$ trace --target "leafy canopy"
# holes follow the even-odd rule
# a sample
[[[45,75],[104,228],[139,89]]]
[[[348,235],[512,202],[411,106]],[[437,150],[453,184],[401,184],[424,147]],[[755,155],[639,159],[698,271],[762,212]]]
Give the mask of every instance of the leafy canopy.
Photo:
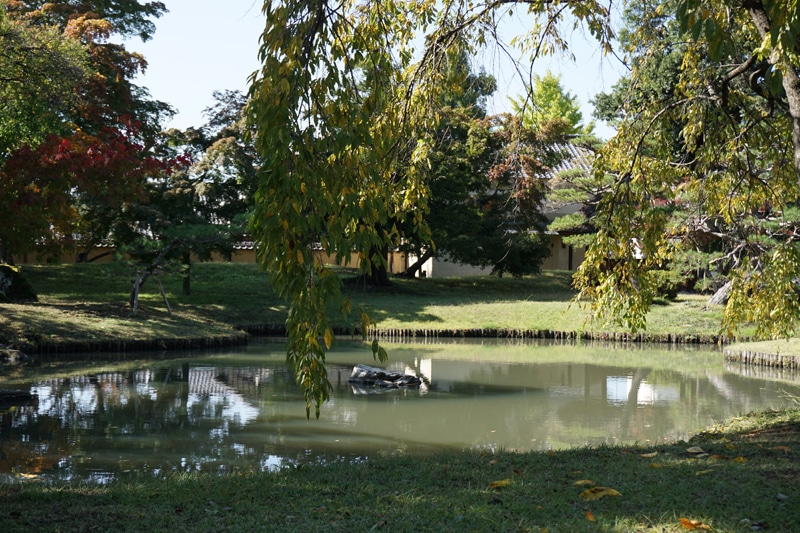
[[[9,105],[0,113],[0,206],[13,222],[0,228],[0,255],[10,259],[12,254],[41,249],[41,242],[60,248],[74,248],[73,235],[80,235],[86,247],[108,236],[111,222],[125,202],[143,200],[145,178],[167,167],[147,153],[160,129],[160,120],[173,112],[167,105],[150,99],[145,89],[131,82],[147,65],[141,55],[127,51],[123,45],[109,42],[112,35],[149,37],[155,27],[149,18],[160,16],[166,9],[160,1],[142,4],[134,0],[102,0],[49,2],[15,0],[3,2],[0,24],[9,31],[1,32],[5,51],[0,56],[0,76],[6,76],[1,90]]]
[[[594,123],[583,125],[583,116],[576,96],[564,90],[560,82],[560,78],[548,70],[543,76],[534,75],[532,87],[528,87],[525,95],[510,98],[514,112],[522,116],[524,125],[530,128],[541,129],[555,122],[561,123],[562,133],[566,135],[590,135],[594,128]]]

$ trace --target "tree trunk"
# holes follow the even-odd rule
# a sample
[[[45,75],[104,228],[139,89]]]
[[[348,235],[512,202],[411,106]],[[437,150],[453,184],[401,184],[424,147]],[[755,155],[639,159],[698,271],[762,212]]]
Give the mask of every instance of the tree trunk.
[[[369,273],[366,275],[365,279],[368,284],[372,286],[385,286],[389,285],[389,275],[386,260],[388,256],[388,246],[383,246],[380,250],[376,247],[370,249],[369,256],[366,260],[370,262],[371,266]],[[376,262],[372,260],[373,255],[380,254],[385,260]]]
[[[100,254],[91,258],[92,259],[87,259],[86,262],[91,263],[96,261],[102,258],[110,255],[114,252],[108,251]]]
[[[183,294],[188,297],[191,293],[191,257],[190,252],[185,252],[182,259],[185,266],[182,272],[183,275],[182,280],[182,284]]]
[[[800,78],[785,53],[776,47],[770,57],[769,62],[782,72],[782,83],[786,95],[792,127],[792,134],[795,168],[798,179],[800,183]],[[744,5],[748,10],[758,32],[763,40],[770,35],[771,22],[761,0],[745,0]]]
[[[732,282],[728,280],[723,286],[718,289],[715,293],[707,302],[705,307],[708,308],[713,305],[725,305],[728,299],[730,290],[732,286]]]
[[[129,304],[133,309],[138,302],[138,294],[141,288],[149,276],[160,268],[162,265],[168,252],[178,243],[177,238],[169,243],[162,249],[157,257],[149,266],[145,268],[142,274],[135,279],[129,297]]]
[[[0,241],[0,264],[6,264],[14,266],[13,256],[6,246]]]
[[[424,263],[430,259],[433,255],[433,250],[429,248],[424,251],[422,255],[417,257],[417,260],[405,270],[404,275],[408,277],[415,277],[422,267]]]

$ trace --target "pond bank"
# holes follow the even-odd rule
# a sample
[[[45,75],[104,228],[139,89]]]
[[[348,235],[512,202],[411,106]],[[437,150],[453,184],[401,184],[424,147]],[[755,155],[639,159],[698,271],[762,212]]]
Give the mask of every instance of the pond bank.
[[[96,353],[105,352],[118,353],[199,349],[222,348],[247,345],[249,336],[246,332],[240,331],[227,335],[219,335],[204,337],[141,339],[125,339],[119,340],[107,339],[92,341],[44,341],[34,345],[30,344],[18,347],[20,351],[28,355],[46,355],[80,353]]]
[[[732,338],[716,335],[672,334],[660,334],[620,332],[602,332],[531,329],[483,328],[455,329],[443,329],[381,328],[373,327],[368,331],[367,338],[395,342],[413,341],[418,339],[457,338],[575,340],[584,340],[627,343],[694,344],[717,345],[747,341],[748,337],[736,337]],[[237,328],[255,336],[285,336],[286,330],[284,325],[267,324],[260,325],[241,326]],[[351,329],[333,327],[334,333],[338,336],[361,336],[360,328]]]
[[[645,333],[573,331],[518,329],[477,328],[467,329],[438,329],[378,328],[372,327],[366,337],[386,342],[408,342],[463,338],[502,339],[532,339],[575,341],[593,341],[640,344],[703,345],[724,345],[734,343],[724,353],[726,361],[748,365],[793,369],[800,368],[800,356],[786,353],[786,348],[779,349],[767,342],[762,345],[772,349],[760,350],[761,343],[749,343],[747,338],[728,338],[724,336],[714,335],[655,334]],[[287,328],[282,324],[260,324],[258,325],[236,326],[230,335],[215,335],[203,337],[173,337],[150,339],[107,339],[87,341],[47,341],[15,347],[29,355],[46,355],[107,352],[116,353],[222,348],[248,345],[249,337],[285,337]],[[359,328],[334,328],[334,333],[340,337],[358,338],[362,335]]]
[[[495,339],[593,341],[640,344],[709,345],[721,345],[729,342],[726,337],[711,335],[658,334],[615,332],[601,332],[487,328],[473,329],[435,329],[371,328],[366,337],[370,340],[375,339],[386,342],[407,342],[462,338]],[[281,324],[263,324],[259,325],[236,326],[230,335],[215,335],[204,337],[166,337],[151,339],[109,339],[70,341],[44,341],[11,346],[29,355],[47,355],[73,353],[109,352],[114,353],[221,348],[247,345],[249,337],[286,337],[286,326]],[[360,328],[335,328],[334,332],[337,337],[361,338]],[[747,339],[735,338],[740,342]]]

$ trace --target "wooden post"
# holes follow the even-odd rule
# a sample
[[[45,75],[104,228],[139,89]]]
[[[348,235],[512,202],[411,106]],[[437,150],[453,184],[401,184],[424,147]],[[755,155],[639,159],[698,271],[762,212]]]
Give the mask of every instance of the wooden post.
[[[135,316],[137,312],[138,308],[138,299],[139,291],[140,283],[139,285],[140,278],[140,274],[137,270],[134,286],[133,310],[133,315]]]
[[[173,318],[173,316],[170,305],[167,298],[165,291],[158,275],[155,275],[154,278],[155,278],[157,282],[164,302],[167,308],[169,316]]]

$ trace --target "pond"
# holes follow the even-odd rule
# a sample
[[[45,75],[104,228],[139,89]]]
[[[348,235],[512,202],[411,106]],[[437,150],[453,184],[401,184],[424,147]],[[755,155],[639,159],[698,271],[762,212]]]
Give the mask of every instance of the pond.
[[[368,346],[344,341],[329,354],[329,377],[334,387],[333,399],[323,406],[319,420],[306,420],[304,400],[284,362],[284,347],[280,342],[260,341],[240,350],[156,360],[124,359],[99,363],[47,363],[0,376],[0,389],[25,389],[39,397],[34,405],[0,408],[0,482],[32,478],[102,482],[125,476],[157,476],[176,471],[226,472],[252,469],[265,471],[289,464],[363,460],[379,454],[407,453],[422,454],[444,449],[543,450],[606,444],[654,444],[683,438],[736,414],[790,404],[789,395],[800,396],[800,377],[778,371],[727,365],[718,350],[651,346],[611,347],[601,344],[461,340],[389,345],[389,368],[415,374],[425,379],[421,388],[378,392],[349,385],[347,380],[355,363],[373,364]]]

